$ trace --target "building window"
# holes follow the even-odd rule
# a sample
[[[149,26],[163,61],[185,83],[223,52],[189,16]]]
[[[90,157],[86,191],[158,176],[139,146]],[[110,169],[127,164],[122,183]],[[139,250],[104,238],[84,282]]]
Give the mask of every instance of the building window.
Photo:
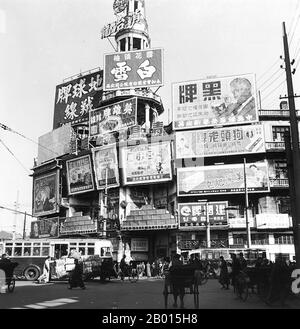
[[[245,234],[233,234],[233,245],[238,245],[242,246],[246,244],[247,240],[247,238]]]
[[[273,137],[273,141],[280,142],[284,142],[284,132],[291,130],[289,126],[273,126],[272,129]]]
[[[275,245],[276,244],[293,244],[294,242],[293,235],[291,234],[274,234]]]
[[[134,13],[138,8],[138,1],[134,1]]]
[[[141,39],[139,38],[133,38],[133,50],[137,50],[141,49]]]
[[[251,243],[257,245],[264,245],[269,244],[269,241],[268,234],[251,234]]]
[[[288,179],[288,174],[287,161],[283,160],[276,160],[274,161],[275,177],[277,179]]]
[[[126,38],[124,38],[120,40],[120,51],[125,51],[126,49],[125,50],[126,42]]]

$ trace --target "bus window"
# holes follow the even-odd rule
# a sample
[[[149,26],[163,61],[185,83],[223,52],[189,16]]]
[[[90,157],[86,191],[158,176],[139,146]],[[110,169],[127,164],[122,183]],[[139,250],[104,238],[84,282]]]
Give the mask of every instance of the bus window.
[[[102,247],[101,250],[101,254],[99,254],[103,257],[109,257],[111,256],[111,252],[109,247]]]
[[[40,256],[41,246],[40,248],[40,243],[33,243],[33,256]]]
[[[94,255],[95,251],[95,244],[93,243],[88,243],[87,254],[90,255]]]
[[[50,254],[50,247],[48,246],[43,245],[42,250],[42,256],[49,256]]]
[[[31,243],[24,243],[24,247],[23,256],[31,256]]]
[[[16,243],[14,249],[14,256],[21,256],[22,254],[22,243]]]
[[[12,256],[12,248],[13,250],[12,245],[14,244],[10,243],[6,243],[5,252],[8,256]]]
[[[81,252],[81,255],[85,255],[85,245],[87,244],[83,243],[79,243],[79,249],[78,250],[80,254]]]

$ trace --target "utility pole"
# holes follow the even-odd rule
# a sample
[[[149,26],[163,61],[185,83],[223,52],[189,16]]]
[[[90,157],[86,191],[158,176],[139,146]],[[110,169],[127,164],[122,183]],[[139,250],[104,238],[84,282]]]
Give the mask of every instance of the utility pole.
[[[288,100],[290,114],[289,118],[290,118],[291,135],[292,139],[291,143],[292,145],[292,165],[293,169],[292,172],[293,176],[292,182],[292,186],[290,186],[292,199],[291,199],[292,217],[293,221],[294,239],[296,262],[298,269],[300,266],[300,247],[299,243],[300,231],[300,168],[299,145],[299,140],[298,123],[297,119],[295,106],[293,84],[292,80],[291,67],[289,52],[288,42],[285,25],[285,22],[283,22],[283,36],[284,54],[286,77],[287,84]]]
[[[23,239],[27,238],[26,237],[26,212],[25,210],[24,216],[23,231]]]
[[[245,197],[245,219],[246,223],[247,241],[247,248],[251,248],[251,235],[249,222],[248,211],[249,206],[248,193],[247,185],[246,168],[246,158],[244,158],[244,179]]]
[[[207,248],[210,248],[211,246],[210,228],[209,214],[209,210],[208,205],[209,207],[209,203],[210,202],[206,201],[206,227],[207,225],[206,229],[207,243]]]

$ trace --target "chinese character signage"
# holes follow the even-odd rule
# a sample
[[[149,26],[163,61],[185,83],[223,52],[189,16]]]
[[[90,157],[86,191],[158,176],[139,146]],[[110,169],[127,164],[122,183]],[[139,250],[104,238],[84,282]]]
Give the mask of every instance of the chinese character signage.
[[[117,187],[119,186],[119,182],[118,161],[117,157],[116,144],[112,145],[93,149],[93,158],[97,189],[103,189],[107,186],[108,188]]]
[[[70,195],[92,191],[94,190],[94,185],[92,169],[91,160],[90,156],[88,155],[77,158],[66,161],[67,171],[68,190]]]
[[[287,229],[291,227],[290,219],[288,214],[265,213],[264,213],[260,214],[256,214],[256,228],[259,229],[271,229],[269,228],[275,229],[275,228],[279,229],[279,228],[283,229]]]
[[[59,219],[60,218],[56,217],[54,218],[44,219],[36,221],[31,222],[31,227],[30,238],[39,238],[54,237],[58,237],[59,235]]]
[[[59,171],[52,172],[54,173],[34,177],[33,182],[33,215],[37,217],[38,216],[43,216],[59,212],[59,207],[58,203],[59,197]]]
[[[132,238],[131,241],[131,251],[134,252],[148,252],[148,239],[146,238]]]
[[[207,211],[205,202],[200,202],[196,203],[178,203],[178,210],[180,227],[189,227],[206,226],[207,222]],[[211,225],[227,225],[227,212],[225,209],[228,205],[228,201],[218,201],[216,202],[210,202],[207,204],[208,212],[208,220]]]
[[[180,168],[177,169],[177,178],[178,196],[193,195],[204,195],[230,193],[245,193],[244,174],[244,164],[231,164],[229,165],[218,165],[202,167]],[[268,169],[267,162],[261,162],[259,163],[247,163],[246,166],[247,188],[248,192],[268,192],[269,188]]]
[[[134,97],[123,101],[118,102],[111,105],[105,106],[91,111],[90,116],[90,137],[101,136],[108,133],[121,130],[133,126],[137,125],[137,99],[138,98]]]
[[[198,80],[173,84],[172,89],[174,128],[176,130],[200,127],[214,126],[219,125],[232,125],[256,122],[258,121],[258,110],[256,96],[256,91],[255,78],[254,74],[246,74],[237,76]]]
[[[161,48],[155,48],[153,49],[149,49],[143,50],[122,52],[110,54],[106,54],[104,58],[104,83],[103,87],[105,91],[109,91],[121,89],[125,89],[142,88],[159,86],[163,86],[163,70],[162,66],[163,60],[163,52]]]
[[[250,125],[220,128],[198,130],[182,131],[176,131],[176,158],[186,158],[210,156],[218,156],[240,154],[265,152],[265,146],[263,124],[259,124],[255,125]]]
[[[122,150],[123,167],[124,173],[124,184],[144,184],[162,181],[167,181],[172,180],[171,161],[171,157],[170,142],[164,142],[162,143],[142,144],[134,146],[124,147]]]
[[[99,107],[99,104],[102,98],[103,88],[103,70],[102,70],[78,78],[62,84],[56,87],[55,101],[54,118],[53,129],[55,129],[66,123],[77,124],[77,123],[88,122],[89,118],[89,112],[93,109]]]

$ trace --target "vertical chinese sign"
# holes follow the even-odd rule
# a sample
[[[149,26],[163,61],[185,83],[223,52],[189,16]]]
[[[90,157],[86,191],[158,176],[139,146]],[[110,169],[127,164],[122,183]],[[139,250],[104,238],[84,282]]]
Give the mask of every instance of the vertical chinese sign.
[[[110,91],[122,89],[139,88],[163,86],[163,69],[162,65],[163,61],[163,50],[160,48],[154,48],[143,50],[122,52],[118,53],[106,54],[104,56],[104,80],[103,89],[106,91]]]
[[[78,78],[57,86],[56,90],[54,112],[53,130],[64,124],[69,123],[73,124],[82,123],[88,123],[89,117],[89,112],[93,109],[98,107],[102,98],[103,88],[103,70],[82,76]]]
[[[175,83],[172,85],[173,115],[173,124],[175,130],[220,125],[231,125],[258,122],[258,111],[256,95],[256,87],[254,74],[247,74],[235,76]]]

